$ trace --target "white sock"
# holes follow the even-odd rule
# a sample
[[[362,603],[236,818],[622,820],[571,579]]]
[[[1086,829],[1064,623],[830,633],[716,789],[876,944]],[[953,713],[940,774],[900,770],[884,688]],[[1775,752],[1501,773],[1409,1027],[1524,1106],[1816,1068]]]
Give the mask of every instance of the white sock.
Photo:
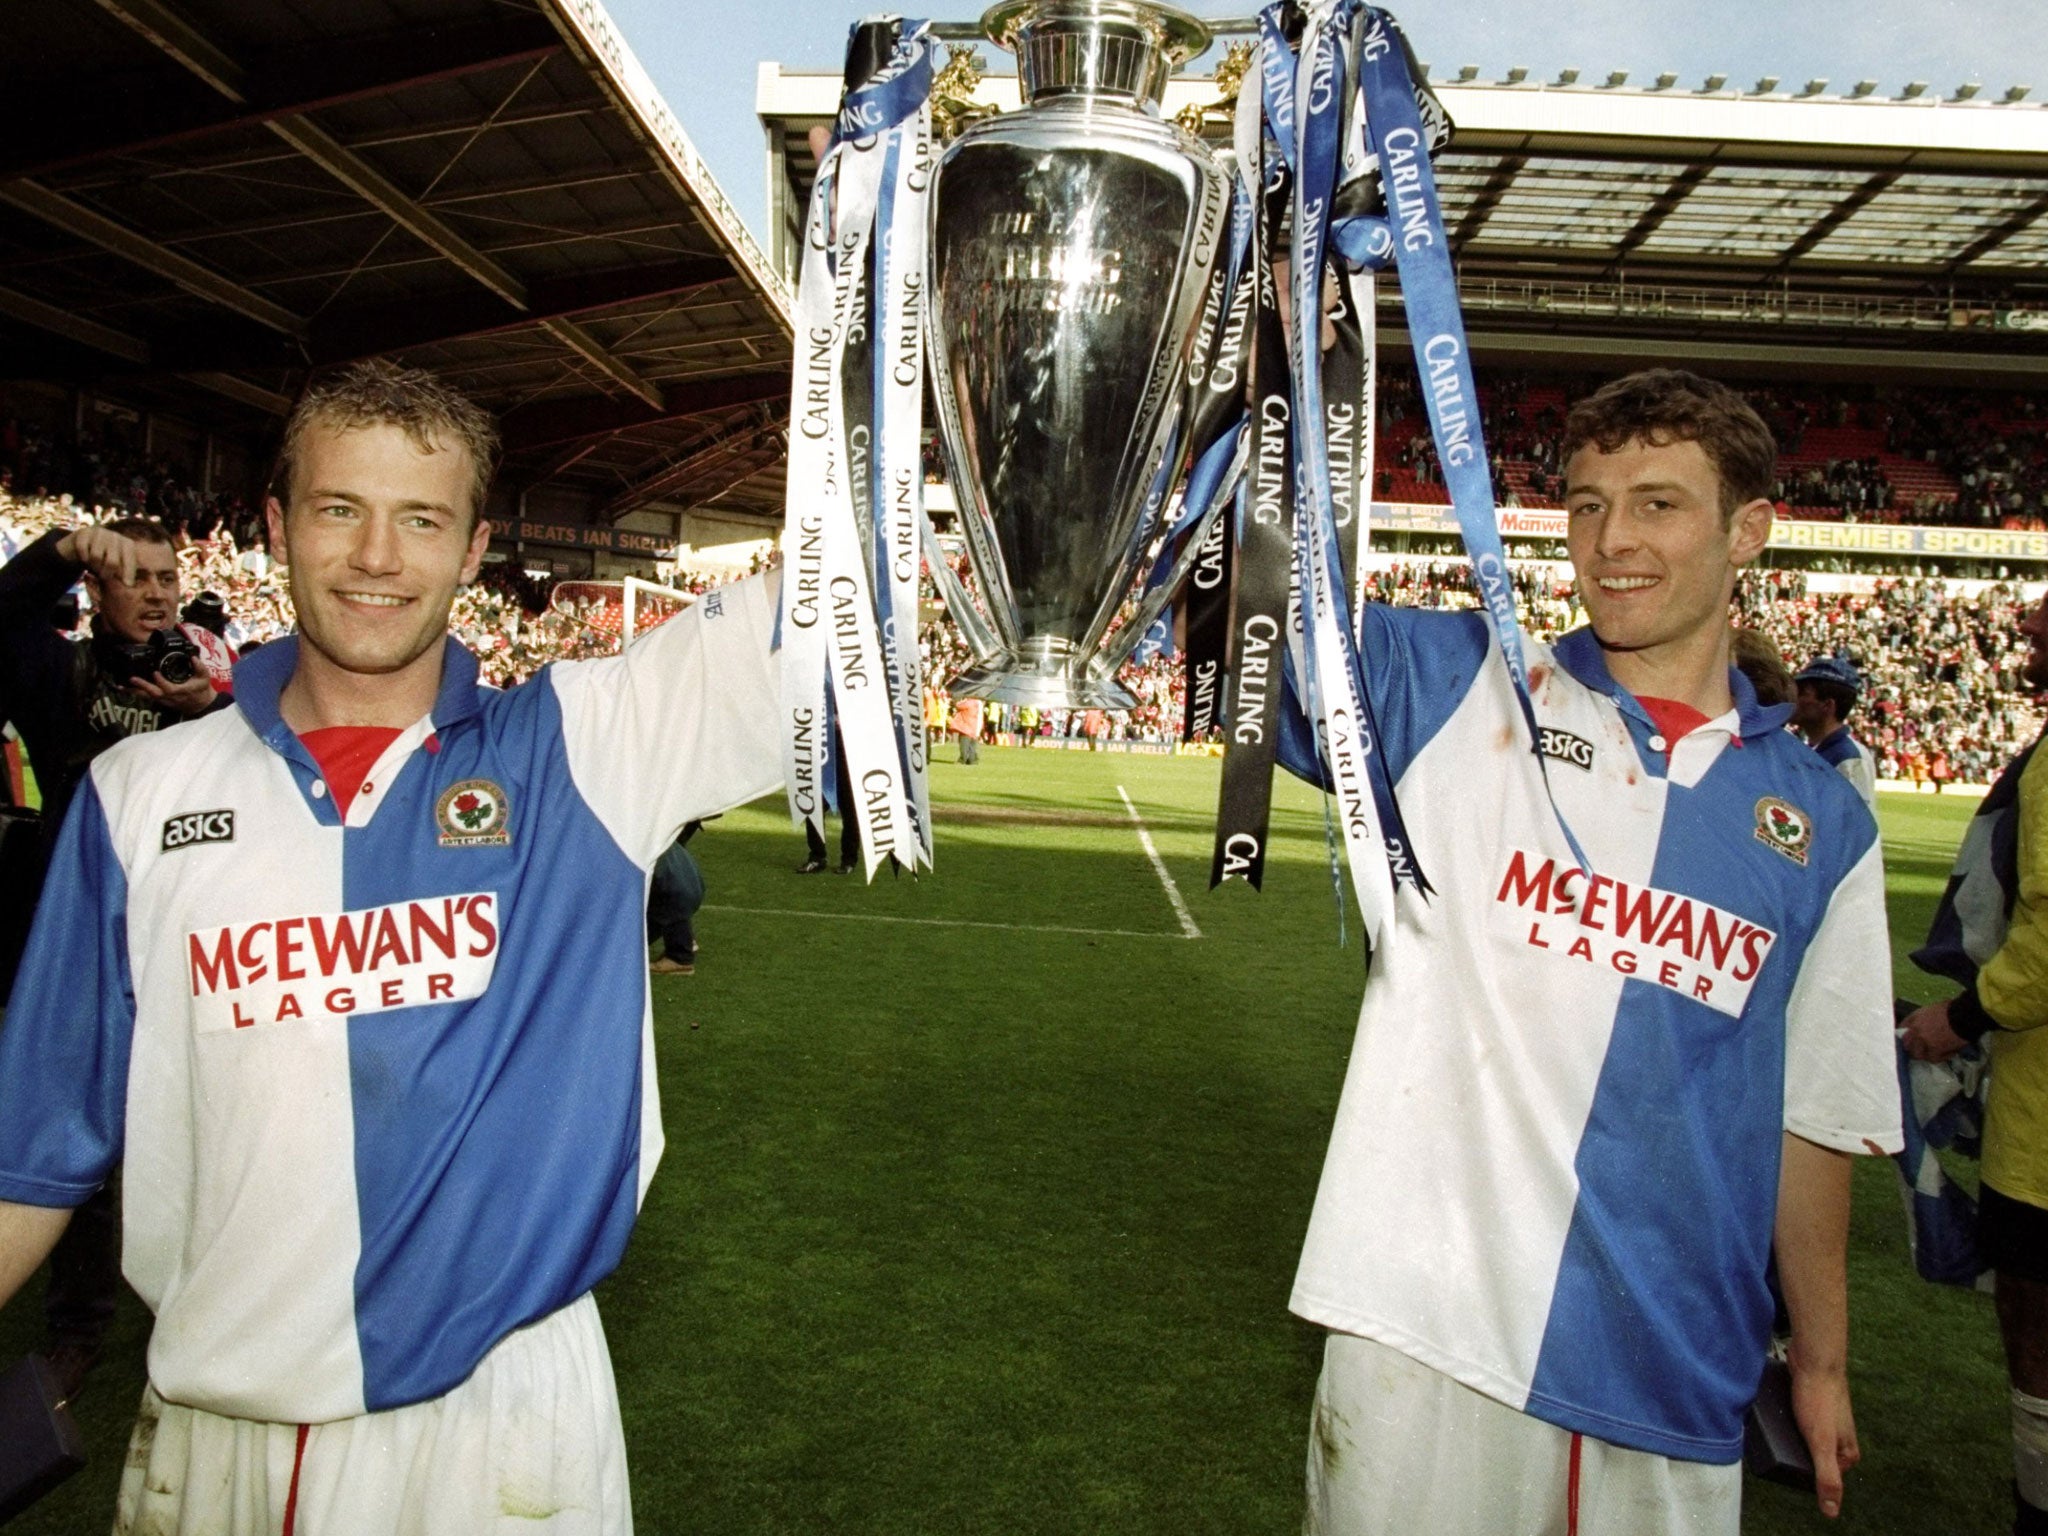
[[[2034,1508],[2048,1510],[2048,1399],[2036,1398],[2014,1387],[2011,1392],[2015,1479],[2020,1496]]]

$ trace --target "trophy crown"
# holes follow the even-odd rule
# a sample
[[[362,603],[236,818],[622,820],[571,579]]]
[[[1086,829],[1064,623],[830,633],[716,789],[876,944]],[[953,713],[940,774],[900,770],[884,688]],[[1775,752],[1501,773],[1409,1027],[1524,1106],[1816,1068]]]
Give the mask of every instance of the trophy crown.
[[[1212,36],[1204,24],[1182,11],[1143,0],[1005,0],[983,14],[982,29],[993,42],[1017,54],[1020,90],[1027,104],[1064,96],[1102,98],[1157,111],[1174,68],[1206,49]]]

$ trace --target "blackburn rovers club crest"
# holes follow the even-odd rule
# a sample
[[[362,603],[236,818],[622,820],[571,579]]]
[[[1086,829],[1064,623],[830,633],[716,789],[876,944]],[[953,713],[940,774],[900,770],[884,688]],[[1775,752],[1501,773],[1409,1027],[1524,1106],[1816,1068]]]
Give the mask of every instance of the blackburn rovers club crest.
[[[507,846],[510,840],[508,828],[509,802],[504,790],[493,781],[478,778],[461,781],[448,788],[438,799],[436,811],[440,847]]]
[[[1810,818],[1798,808],[1779,798],[1766,796],[1756,802],[1756,838],[1801,865],[1806,865],[1814,830]]]

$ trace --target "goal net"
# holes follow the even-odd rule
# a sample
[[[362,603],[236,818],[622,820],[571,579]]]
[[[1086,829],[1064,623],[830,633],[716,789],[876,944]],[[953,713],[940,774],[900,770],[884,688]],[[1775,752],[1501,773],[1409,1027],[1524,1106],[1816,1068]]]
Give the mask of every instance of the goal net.
[[[612,638],[621,650],[639,636],[679,614],[695,601],[694,595],[629,576],[622,581],[571,580],[558,583],[553,592],[549,607],[598,633]]]

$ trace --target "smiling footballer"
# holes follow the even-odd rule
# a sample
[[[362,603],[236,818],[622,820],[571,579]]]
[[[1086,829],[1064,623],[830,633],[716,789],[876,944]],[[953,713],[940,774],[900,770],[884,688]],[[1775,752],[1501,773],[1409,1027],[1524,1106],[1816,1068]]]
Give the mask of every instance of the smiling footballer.
[[[12,1294],[116,1160],[126,1155],[123,1270],[155,1314],[145,1396],[121,1487],[119,1528],[247,1533],[467,1532],[516,1527],[607,1536],[633,1528],[616,1390],[591,1287],[617,1265],[661,1150],[643,927],[649,868],[684,824],[756,797],[780,783],[770,640],[774,601],[765,578],[721,588],[617,658],[557,665],[508,692],[479,687],[475,659],[447,633],[454,592],[477,574],[491,534],[482,510],[497,443],[491,418],[429,374],[374,360],[315,384],[290,417],[268,516],[272,553],[287,562],[299,631],[239,665],[235,706],[181,730],[124,742],[98,759],[72,807],[0,1041],[0,1299]]]
[[[1851,787],[1784,727],[1789,708],[1763,708],[1730,660],[1729,602],[1738,572],[1768,541],[1774,446],[1766,425],[1728,388],[1665,369],[1617,380],[1578,404],[1564,426],[1569,552],[1590,624],[1532,652],[1535,744],[1483,616],[1373,606],[1364,615],[1366,666],[1384,754],[1431,897],[1404,886],[1372,974],[1292,1297],[1294,1312],[1329,1329],[1308,1454],[1308,1530],[1331,1536],[1737,1533],[1743,1420],[1766,1360],[1773,1310],[1765,1273],[1773,1247],[1790,1316],[1794,1406],[1829,1516],[1858,1453],[1846,1373],[1849,1155],[1899,1147],[1882,868],[1873,818]]]

